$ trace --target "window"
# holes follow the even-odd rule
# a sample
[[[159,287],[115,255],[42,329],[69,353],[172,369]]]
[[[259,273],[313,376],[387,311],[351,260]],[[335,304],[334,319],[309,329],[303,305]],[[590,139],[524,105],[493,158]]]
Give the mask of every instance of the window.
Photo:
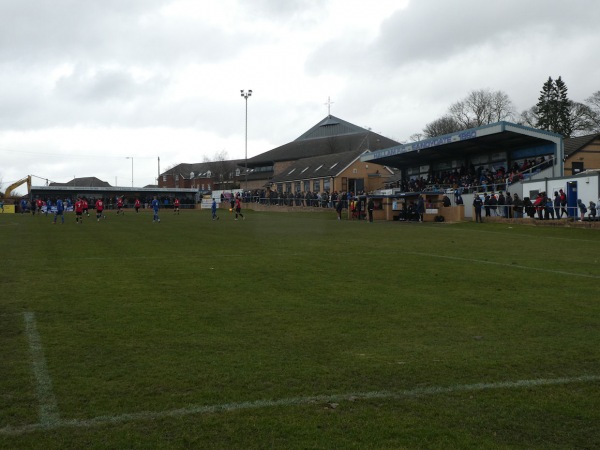
[[[179,174],[175,175],[175,180],[176,182],[179,181],[179,175],[177,175]]]
[[[327,178],[323,180],[323,190],[326,191],[330,191],[330,178]]]
[[[287,174],[290,175],[297,169],[294,168]]]
[[[235,176],[238,177],[239,177],[241,172],[239,168],[237,168],[235,172]]]
[[[335,163],[329,168],[332,169],[338,165],[338,162]]]
[[[582,172],[584,169],[584,163],[582,162],[572,162],[572,174],[576,174]]]
[[[211,178],[212,174],[210,170],[208,170],[206,174],[207,179],[208,178]]]
[[[291,182],[287,182],[286,185],[286,192],[288,193],[292,192],[292,184]]]
[[[167,182],[167,175],[163,175],[162,180],[163,178],[163,182]]]
[[[310,182],[309,180],[305,180],[304,183],[304,192],[309,192],[310,190]]]
[[[314,191],[316,192],[320,192],[320,180],[316,179],[318,180],[314,180],[313,183]]]
[[[322,167],[324,166],[322,164],[316,168],[315,171],[316,172],[317,171]]]
[[[190,172],[190,179],[193,179],[195,175],[194,172]]]
[[[301,173],[303,173],[310,167],[307,166],[306,168],[301,171]]]

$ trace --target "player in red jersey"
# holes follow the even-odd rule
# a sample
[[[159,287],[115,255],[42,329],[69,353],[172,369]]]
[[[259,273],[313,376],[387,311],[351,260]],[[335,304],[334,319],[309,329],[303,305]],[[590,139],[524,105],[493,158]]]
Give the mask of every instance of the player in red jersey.
[[[124,211],[122,210],[123,206],[123,197],[118,197],[117,200],[117,215],[122,214],[124,215]]]
[[[95,203],[96,214],[97,220],[98,222],[100,219],[101,218],[105,218],[104,213],[103,215],[104,205],[103,199],[98,199]]]
[[[136,211],[137,214],[139,211],[139,207],[140,209],[141,204],[139,199],[136,199],[135,202],[134,206]]]
[[[179,215],[180,209],[180,203],[179,199],[176,198],[174,201],[174,214],[175,214]]]
[[[89,217],[89,213],[88,209],[89,207],[88,202],[86,198],[84,198],[82,199],[83,205],[83,210],[82,214],[88,215],[86,216]]]
[[[243,214],[241,212],[241,204],[240,197],[238,196],[236,196],[235,201],[235,220],[238,220],[238,215],[242,217],[243,220],[245,220],[245,218]]]
[[[76,216],[76,222],[80,223],[80,225],[83,221],[83,203],[82,199],[78,197],[76,202],[75,203],[74,208]]]

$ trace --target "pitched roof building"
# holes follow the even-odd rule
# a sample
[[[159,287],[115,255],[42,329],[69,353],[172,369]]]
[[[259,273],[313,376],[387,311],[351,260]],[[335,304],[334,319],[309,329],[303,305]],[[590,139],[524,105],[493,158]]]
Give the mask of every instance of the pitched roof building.
[[[600,169],[600,133],[583,136],[564,139],[564,149],[565,155],[564,176],[573,175],[589,169]]]
[[[357,177],[347,177],[347,183],[339,182],[335,184],[334,179],[340,176],[339,169],[354,161],[367,151],[377,150],[399,145],[398,142],[364,128],[357,126],[332,115],[329,115],[293,141],[248,159],[248,189],[259,189],[267,185],[274,185],[285,192],[309,191],[348,190],[357,191],[377,188],[382,186],[375,186],[375,179],[388,177],[391,172],[382,166],[372,164],[371,183],[367,182],[368,171]]]

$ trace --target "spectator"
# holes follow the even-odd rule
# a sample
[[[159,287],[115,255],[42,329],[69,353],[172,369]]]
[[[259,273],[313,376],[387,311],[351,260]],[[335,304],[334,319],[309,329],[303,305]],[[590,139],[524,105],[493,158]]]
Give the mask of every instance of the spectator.
[[[585,205],[581,200],[582,199],[578,199],[577,202],[580,212],[580,220],[582,221],[584,220],[587,209]]]
[[[561,217],[561,212],[560,208],[561,204],[561,200],[559,194],[555,190],[554,195],[553,205],[554,211],[554,215],[556,219],[560,219]]]
[[[592,201],[590,201],[589,204],[589,216],[590,220],[595,220],[596,216],[596,204]]]
[[[517,193],[514,194],[513,203],[513,208],[514,218],[522,218],[523,216],[523,210],[524,204],[523,200],[520,199]]]

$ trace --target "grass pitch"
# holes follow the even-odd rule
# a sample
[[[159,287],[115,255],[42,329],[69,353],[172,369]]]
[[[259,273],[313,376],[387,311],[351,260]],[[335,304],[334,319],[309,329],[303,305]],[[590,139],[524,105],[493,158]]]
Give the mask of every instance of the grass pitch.
[[[535,227],[503,224],[436,224],[372,223],[335,220],[335,213],[261,213],[245,210],[246,220],[234,221],[231,212],[220,211],[220,221],[211,221],[209,211],[161,211],[161,223],[153,223],[151,212],[128,212],[122,217],[111,212],[99,224],[92,216],[79,225],[70,214],[65,225],[53,225],[51,216],[0,215],[2,285],[0,307],[0,448],[444,448],[592,448],[600,445],[600,307],[600,236],[597,230]]]

